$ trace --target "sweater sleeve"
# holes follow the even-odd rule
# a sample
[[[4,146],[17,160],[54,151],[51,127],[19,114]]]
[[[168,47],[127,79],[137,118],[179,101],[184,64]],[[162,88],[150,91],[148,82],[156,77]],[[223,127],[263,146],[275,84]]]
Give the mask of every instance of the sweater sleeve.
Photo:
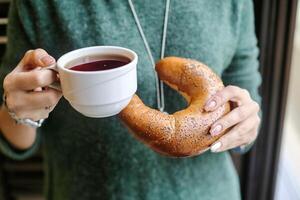
[[[2,97],[3,91],[3,81],[6,75],[15,68],[27,50],[32,48],[31,41],[30,43],[28,37],[26,34],[18,12],[17,5],[16,1],[11,1],[9,13],[9,22],[7,28],[7,32],[8,40],[4,57],[3,57],[0,69],[0,94]],[[37,133],[37,137],[35,142],[33,146],[27,150],[21,151],[16,149],[12,147],[4,137],[2,133],[0,133],[0,151],[5,155],[13,159],[19,160],[24,159],[32,155],[38,148],[40,141],[40,133]]]
[[[261,98],[259,94],[258,89],[261,83],[261,75],[258,70],[259,65],[258,58],[259,51],[257,45],[257,41],[255,33],[254,14],[253,4],[252,0],[243,0],[243,5],[240,11],[239,30],[239,35],[238,42],[235,54],[230,65],[224,72],[222,76],[223,81],[225,85],[235,85],[248,90],[253,100],[254,100],[261,105]],[[248,147],[241,149],[242,148],[237,148],[233,150],[234,152],[243,153],[247,152],[250,149],[251,145],[248,145]]]

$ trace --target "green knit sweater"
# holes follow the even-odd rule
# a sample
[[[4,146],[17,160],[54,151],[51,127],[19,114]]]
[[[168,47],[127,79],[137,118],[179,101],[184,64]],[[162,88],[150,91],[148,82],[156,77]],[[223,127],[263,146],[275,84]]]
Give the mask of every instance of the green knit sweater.
[[[3,153],[14,159],[24,159],[32,155],[42,141],[45,161],[45,197],[50,200],[84,200],[93,199],[152,200],[162,199],[167,200],[240,200],[240,193],[238,177],[228,152],[218,153],[208,152],[196,157],[175,159],[159,155],[133,138],[119,120],[117,116],[99,119],[85,117],[73,109],[65,99],[62,99],[38,132],[37,140],[33,147],[23,152],[17,151],[10,147],[3,137],[0,141],[0,148]],[[92,45],[114,45],[121,46],[134,50],[139,55],[138,72],[138,94],[148,106],[156,107],[155,79],[152,67],[128,4],[127,0],[46,0],[42,1],[32,0],[14,0],[11,5],[9,18],[7,50],[1,68],[1,84],[5,75],[14,68],[26,50],[34,48],[43,48],[56,58],[71,50]],[[260,101],[257,89],[260,83],[257,58],[258,52],[254,30],[253,7],[251,0],[171,0],[166,46],[166,56],[170,55],[196,59],[205,63],[221,76],[225,84],[232,84],[248,89],[254,99]],[[156,61],[159,57],[165,5],[165,0],[133,0],[137,12]],[[176,92],[166,86],[166,111],[173,112],[186,106],[183,98]]]

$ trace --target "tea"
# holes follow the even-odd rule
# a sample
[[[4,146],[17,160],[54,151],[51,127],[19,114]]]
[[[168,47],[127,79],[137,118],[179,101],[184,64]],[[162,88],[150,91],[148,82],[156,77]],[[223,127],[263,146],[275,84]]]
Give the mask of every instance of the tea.
[[[47,69],[57,71],[59,75],[59,82],[56,82],[51,85],[52,88],[62,91],[64,97],[74,109],[88,117],[99,118],[108,117],[116,115],[128,105],[137,89],[137,67],[138,55],[133,51],[126,48],[115,46],[92,46],[74,50],[63,55],[57,60],[57,63],[47,67]],[[91,66],[93,67],[75,67],[80,65]],[[84,71],[76,71],[76,69],[82,70]],[[70,69],[74,66],[75,70]],[[105,63],[108,59],[109,63]]]
[[[101,71],[108,70],[120,67],[130,63],[130,61],[128,58],[119,56],[109,55],[102,55],[100,56],[92,56],[80,58],[77,59],[71,63],[69,63],[70,68],[69,66],[68,68],[75,71]]]

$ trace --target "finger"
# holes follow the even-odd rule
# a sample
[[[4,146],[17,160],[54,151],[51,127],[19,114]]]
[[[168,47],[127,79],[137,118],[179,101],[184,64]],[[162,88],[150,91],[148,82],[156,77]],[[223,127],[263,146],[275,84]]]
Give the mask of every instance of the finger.
[[[33,90],[33,91],[38,92],[38,91],[42,91],[44,89],[42,87],[38,87],[34,89]],[[41,70],[42,68],[43,67],[38,67],[34,69],[32,70]]]
[[[247,90],[234,86],[228,86],[223,89],[224,90],[219,91],[208,100],[205,106],[205,110],[208,111],[213,111],[217,109],[220,106],[224,104],[229,101],[233,101],[238,103],[238,105],[242,105],[246,103],[251,100],[249,92]]]
[[[248,118],[251,114],[256,113],[259,111],[259,107],[257,103],[253,101],[253,102],[250,103],[236,108],[215,122],[212,126],[210,130],[211,135],[214,136],[218,135],[218,134],[227,129],[243,121]]]
[[[42,91],[43,92],[31,92],[27,93],[21,92],[16,92],[7,96],[7,104],[8,108],[14,112],[19,115],[20,114],[25,111],[29,111],[37,109],[45,109],[45,107],[54,106],[55,106],[61,97],[62,96],[61,92],[58,91],[54,89],[48,88],[47,89]]]
[[[259,118],[257,115],[253,115],[255,116],[249,118],[241,123],[235,126],[234,128],[224,135],[217,141],[213,144],[211,146],[211,151],[214,152],[220,152],[236,147],[246,144],[250,143],[255,140],[255,139],[257,135],[257,128],[259,124]]]
[[[21,71],[31,70],[32,69],[38,66],[43,67],[45,67],[54,63],[55,61],[55,59],[51,56],[43,49],[42,49],[38,48],[40,49],[31,50],[27,51],[18,66],[20,66],[17,68]]]
[[[48,86],[57,80],[56,72],[55,72],[52,70],[46,70],[40,69],[42,70],[31,70],[33,71],[15,73],[11,78],[13,78],[15,83],[14,85],[14,89],[21,90],[34,90],[35,88]]]
[[[28,106],[29,110],[31,106],[32,109],[44,109],[47,107],[54,107],[58,102],[62,96],[62,93],[59,91],[51,88],[47,88],[41,92],[31,92],[27,94],[27,102],[30,102],[30,105]]]

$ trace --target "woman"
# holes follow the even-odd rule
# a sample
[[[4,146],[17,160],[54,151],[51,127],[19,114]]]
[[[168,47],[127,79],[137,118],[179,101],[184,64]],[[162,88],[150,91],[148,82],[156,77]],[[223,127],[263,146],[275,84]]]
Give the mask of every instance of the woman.
[[[44,152],[46,177],[45,182],[47,199],[169,199],[205,199],[240,199],[238,177],[227,150],[250,144],[255,140],[259,124],[258,109],[259,96],[257,89],[260,83],[257,58],[258,52],[254,30],[253,7],[251,0],[186,1],[172,0],[170,4],[166,42],[165,56],[171,55],[196,59],[205,63],[221,76],[226,85],[231,85],[220,91],[207,102],[205,110],[210,111],[228,101],[236,102],[237,107],[214,124],[210,132],[214,135],[227,128],[233,128],[211,147],[211,151],[196,157],[176,159],[159,155],[135,140],[127,131],[116,116],[102,119],[87,118],[72,109],[59,92],[46,87],[56,80],[56,73],[42,68],[54,63],[56,58],[69,51],[77,48],[96,45],[113,45],[126,47],[135,51],[139,54],[138,75],[138,94],[148,106],[156,107],[156,89],[153,69],[128,1],[124,0],[100,1],[93,0],[87,1],[76,0],[72,1],[28,1],[14,0],[11,5],[9,20],[7,49],[1,68],[1,74],[5,97],[6,106],[2,106],[0,114],[1,141],[0,146],[3,153],[15,159],[24,159],[33,154],[42,140]],[[133,1],[135,10],[155,60],[159,60],[166,4],[164,0]],[[165,88],[166,111],[173,112],[185,106],[184,100],[173,90]],[[24,124],[16,124],[9,114],[8,109],[20,119],[29,118],[33,120],[47,119],[41,128],[36,129]]]

